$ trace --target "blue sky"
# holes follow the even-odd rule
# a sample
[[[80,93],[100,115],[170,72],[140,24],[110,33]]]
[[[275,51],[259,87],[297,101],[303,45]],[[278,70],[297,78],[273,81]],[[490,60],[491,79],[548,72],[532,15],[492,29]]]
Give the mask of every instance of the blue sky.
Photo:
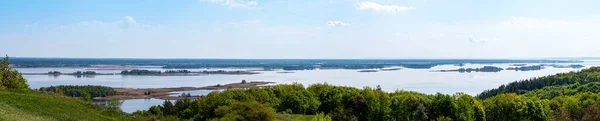
[[[555,57],[599,57],[600,34],[597,34],[600,16],[600,1],[594,0],[404,0],[181,0],[174,1],[146,0],[8,0],[0,3],[0,53],[22,57],[59,57],[130,58],[532,58]]]

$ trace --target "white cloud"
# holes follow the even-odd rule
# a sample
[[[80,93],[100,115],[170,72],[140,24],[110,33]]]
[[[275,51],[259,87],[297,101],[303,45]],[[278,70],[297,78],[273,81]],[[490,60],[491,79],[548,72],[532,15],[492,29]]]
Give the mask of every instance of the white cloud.
[[[131,16],[125,16],[122,20],[109,22],[105,22],[96,20],[88,21],[81,21],[72,25],[74,27],[78,26],[81,27],[118,27],[122,29],[144,28],[148,28],[152,26],[137,23],[133,17]],[[66,26],[61,26],[64,27],[68,27]]]
[[[137,24],[133,17],[129,16],[125,16],[124,19],[125,19],[125,23],[129,25],[133,25]]]
[[[333,27],[340,26],[352,26],[350,24],[340,21],[328,21],[327,24],[327,26]]]
[[[255,0],[201,0],[199,1],[212,3],[214,4],[218,4],[232,8],[251,8],[258,5],[258,2]]]
[[[470,37],[469,40],[469,42],[474,43],[481,43],[486,42],[489,40],[486,38],[478,38]]]
[[[370,2],[366,1],[368,2],[365,2],[359,3],[358,8],[360,10],[371,10],[377,12],[395,13],[398,12],[406,12],[406,11],[414,9],[413,7],[402,6],[394,5],[383,5],[378,3]]]

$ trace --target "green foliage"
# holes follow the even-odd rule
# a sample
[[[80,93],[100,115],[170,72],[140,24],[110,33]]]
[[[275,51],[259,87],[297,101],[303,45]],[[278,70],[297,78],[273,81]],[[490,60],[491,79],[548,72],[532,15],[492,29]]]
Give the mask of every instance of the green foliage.
[[[590,82],[592,83],[582,84],[578,83],[566,85],[552,86],[547,86],[537,90],[529,91],[523,95],[530,97],[538,97],[544,99],[550,99],[561,96],[572,96],[581,93],[588,93],[586,92],[593,93],[600,93],[600,82]]]
[[[92,97],[89,92],[85,90],[81,90],[80,92],[81,96],[80,97],[86,102],[91,102],[92,101]]]
[[[497,96],[484,100],[485,109],[487,118],[488,121],[509,121],[526,120],[530,120],[539,121],[548,119],[552,111],[551,111],[547,100],[532,99],[522,96],[517,95],[513,93],[514,94],[501,94]]]
[[[84,91],[89,93],[93,99],[93,97],[104,97],[108,96],[117,95],[117,91],[110,87],[103,86],[85,85],[87,86],[69,85],[62,85],[58,86],[42,87],[38,90],[43,91],[50,92],[54,92],[66,95],[67,96],[77,97],[81,97],[83,95],[80,93]]]
[[[29,86],[26,79],[22,77],[22,74],[15,69],[10,65],[9,58],[7,55],[4,59],[0,59],[0,89],[5,89],[24,90],[28,90]]]
[[[227,106],[222,106],[216,109],[215,113],[217,117],[212,120],[227,121],[272,121],[275,119],[275,115],[273,110],[269,107],[259,103],[253,102],[255,103],[243,102],[235,102],[231,104],[233,105]]]
[[[221,114],[224,112],[216,110],[222,107],[227,107],[231,108],[234,103],[257,103],[274,109],[282,115],[289,116],[304,114],[326,114],[333,120],[351,121],[355,120],[368,121],[428,121],[435,120],[446,121],[450,120],[457,121],[486,121],[527,120],[531,121],[550,120],[566,121],[571,120],[593,120],[597,109],[593,108],[600,98],[596,87],[597,83],[593,83],[564,85],[555,87],[546,87],[532,91],[520,92],[525,95],[518,95],[514,93],[496,95],[484,100],[462,93],[457,93],[453,95],[443,94],[426,94],[408,91],[398,91],[390,93],[368,87],[358,89],[353,87],[337,86],[326,84],[314,84],[307,87],[297,83],[276,85],[269,87],[256,87],[248,89],[230,89],[219,92],[213,92],[199,100],[194,100],[190,102],[182,101],[176,101],[174,105],[169,102],[159,108],[151,107],[151,114],[178,117],[182,119],[205,120],[215,119],[222,120],[237,120],[239,116],[230,116],[233,118],[221,118],[225,115],[234,115],[232,114]],[[553,91],[557,92],[561,90],[565,92],[555,96],[546,96],[542,91]],[[562,75],[567,77],[572,75]],[[282,118],[291,120],[292,118]],[[525,87],[526,85],[519,85]]]
[[[149,112],[152,114],[158,115],[161,116],[163,115],[163,113],[160,107],[158,106],[152,106],[149,108]]]
[[[332,120],[337,121],[358,121],[358,118],[352,114],[352,110],[348,109],[339,108],[332,111],[330,111],[329,115],[331,116]]]
[[[359,119],[357,120],[365,121],[363,120],[368,120],[370,111],[368,110],[370,109],[368,103],[367,103],[365,98],[361,95],[356,95],[350,98],[349,98],[344,107],[349,109],[353,112],[351,113]]]
[[[326,115],[322,113],[319,113],[315,115],[315,117],[310,121],[332,121],[332,118],[328,115]]]
[[[118,110],[120,106],[121,106],[123,102],[115,98],[110,98],[106,101],[105,105],[107,109],[114,110]]]
[[[414,92],[397,91],[397,92],[392,93],[393,96],[391,97],[392,101],[391,106],[392,111],[391,114],[392,115],[394,120],[401,121],[425,121],[429,119],[428,115],[430,106],[430,101],[426,96],[426,95]]]
[[[600,102],[598,102],[593,105],[587,108],[587,109],[584,115],[583,116],[582,121],[600,121]]]
[[[518,81],[513,82],[506,85],[502,85],[498,88],[487,90],[477,96],[483,99],[495,96],[496,95],[504,93],[512,93],[523,94],[530,91],[543,88],[547,86],[555,86],[573,84],[577,83],[581,84],[585,84],[593,82],[600,82],[600,67],[591,67],[591,68],[580,70],[582,71],[575,72],[561,73],[553,75],[536,78],[529,79]],[[549,96],[556,96],[553,94],[549,94]]]
[[[288,110],[288,109],[292,111],[292,113],[299,114],[315,114],[320,104],[320,103],[317,99],[313,94],[306,90],[302,90],[300,91],[295,91],[288,94],[282,96],[280,106],[279,104],[279,109],[282,110]]]
[[[452,118],[444,116],[441,116],[437,118],[436,117],[435,121],[452,121]]]

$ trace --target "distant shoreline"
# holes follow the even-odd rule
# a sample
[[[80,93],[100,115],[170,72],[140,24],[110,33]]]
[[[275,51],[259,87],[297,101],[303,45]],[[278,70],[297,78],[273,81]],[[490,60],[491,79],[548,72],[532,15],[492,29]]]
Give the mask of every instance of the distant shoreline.
[[[57,76],[64,75],[83,76],[93,76],[100,75],[98,76],[107,75],[114,75],[133,76],[191,76],[210,75],[216,74],[227,75],[247,75],[262,74],[258,72],[246,71],[211,71],[209,72],[199,72],[179,73],[168,73],[152,74],[136,75],[132,75],[117,73],[105,73],[87,74],[83,74],[63,73],[58,74],[44,73],[21,73],[24,75],[42,75]]]
[[[103,97],[95,97],[94,100],[106,100],[112,98],[123,100],[130,99],[145,99],[152,98],[170,100],[175,100],[188,98],[193,99],[198,99],[203,97],[203,95],[197,96],[184,97],[178,96],[168,96],[173,92],[181,91],[202,90],[222,90],[226,89],[245,88],[249,88],[264,85],[275,83],[276,82],[255,81],[244,83],[233,83],[222,85],[216,85],[200,87],[183,87],[161,88],[112,88],[117,91],[118,95]]]

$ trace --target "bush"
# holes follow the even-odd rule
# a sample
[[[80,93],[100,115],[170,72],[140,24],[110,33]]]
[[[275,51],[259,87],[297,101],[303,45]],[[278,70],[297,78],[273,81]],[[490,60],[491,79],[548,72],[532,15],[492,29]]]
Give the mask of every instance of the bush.
[[[311,121],[332,121],[332,118],[328,115],[326,115],[322,113],[319,113],[316,115],[315,116]]]
[[[24,90],[28,90],[29,88],[29,86],[26,79],[21,76],[23,75],[11,66],[10,65],[9,58],[7,55],[5,58],[0,60],[0,89],[7,89]]]
[[[234,102],[232,105],[228,106],[222,106],[216,109],[215,113],[218,117],[212,120],[229,121],[271,121],[275,120],[275,115],[273,109],[267,106],[254,102],[251,103],[247,102]]]

